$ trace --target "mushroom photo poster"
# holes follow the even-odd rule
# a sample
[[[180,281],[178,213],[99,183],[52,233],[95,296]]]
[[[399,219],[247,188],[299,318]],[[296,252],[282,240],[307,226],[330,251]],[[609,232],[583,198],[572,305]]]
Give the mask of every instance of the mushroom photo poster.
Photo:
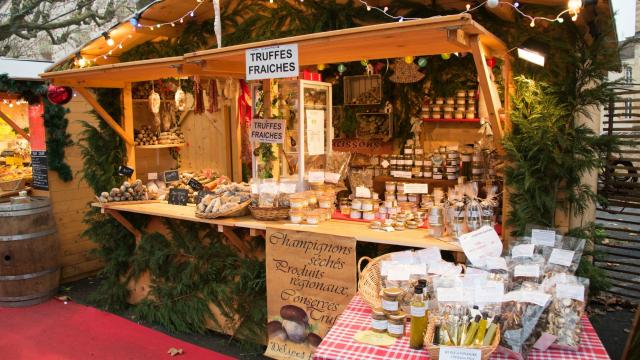
[[[356,293],[356,242],[354,238],[290,230],[284,230],[267,228],[266,244],[266,266],[268,318],[268,343],[265,355],[272,358],[285,360],[294,359],[311,360],[316,348]]]

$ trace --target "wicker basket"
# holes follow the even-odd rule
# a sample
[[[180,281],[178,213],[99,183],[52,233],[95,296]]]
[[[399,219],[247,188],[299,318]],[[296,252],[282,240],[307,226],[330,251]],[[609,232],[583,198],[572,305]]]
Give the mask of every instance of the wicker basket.
[[[358,271],[359,275],[358,292],[363,301],[368,304],[371,308],[380,307],[381,305],[381,294],[383,287],[380,271],[380,261],[387,260],[391,257],[390,253],[372,259],[365,256],[360,258],[358,262]],[[364,261],[369,262],[362,271],[361,269]]]
[[[245,216],[249,214],[248,207],[252,200],[248,200],[245,202],[239,204],[234,208],[225,212],[211,213],[202,213],[196,210],[195,216],[199,218],[210,219],[225,217],[238,217]]]
[[[429,353],[429,358],[433,360],[437,360],[439,357],[440,346],[432,344],[435,334],[436,322],[434,318],[431,318],[428,325],[427,330],[425,334],[424,342],[426,346]],[[496,350],[500,342],[500,328],[498,327],[491,345],[487,346],[481,346],[476,348],[481,350],[481,358],[484,360],[488,360],[493,352]]]
[[[16,191],[21,189],[24,188],[25,183],[25,179],[24,178],[20,178],[18,179],[0,182],[0,190],[5,191]]]
[[[257,207],[249,206],[249,209],[253,217],[258,220],[265,221],[269,221],[284,220],[289,217],[289,212],[290,208],[286,207],[287,208],[279,208],[273,207],[275,208]]]

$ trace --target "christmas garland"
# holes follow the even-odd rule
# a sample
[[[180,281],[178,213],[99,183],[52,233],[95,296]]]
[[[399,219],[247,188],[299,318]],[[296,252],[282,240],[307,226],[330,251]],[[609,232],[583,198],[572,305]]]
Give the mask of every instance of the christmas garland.
[[[35,104],[44,101],[44,124],[46,131],[46,140],[48,164],[49,169],[57,172],[61,180],[68,182],[74,178],[70,167],[65,160],[65,148],[74,144],[67,132],[68,120],[65,115],[70,111],[62,106],[51,103],[46,97],[46,88],[41,82],[29,81],[16,81],[9,78],[7,74],[0,74],[0,92],[5,92],[18,94],[30,104]]]

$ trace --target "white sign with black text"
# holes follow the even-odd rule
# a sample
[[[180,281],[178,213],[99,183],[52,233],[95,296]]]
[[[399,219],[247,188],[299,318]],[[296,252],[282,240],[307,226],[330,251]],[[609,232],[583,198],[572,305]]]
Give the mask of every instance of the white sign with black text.
[[[298,44],[291,44],[249,49],[245,51],[246,62],[246,80],[255,80],[279,78],[294,77],[299,76]]]
[[[250,139],[252,142],[267,143],[284,143],[285,127],[285,119],[251,119]]]

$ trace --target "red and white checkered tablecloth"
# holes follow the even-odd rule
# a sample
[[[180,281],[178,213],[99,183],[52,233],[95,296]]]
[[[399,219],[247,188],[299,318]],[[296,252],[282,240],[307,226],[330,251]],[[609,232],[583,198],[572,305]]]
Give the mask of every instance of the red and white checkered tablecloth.
[[[404,337],[393,345],[388,347],[374,346],[359,343],[353,340],[355,334],[359,331],[369,329],[371,309],[356,295],[336,322],[317,349],[313,356],[314,360],[380,360],[399,359],[416,360],[429,358],[427,351],[411,350],[408,345],[408,336]],[[595,331],[588,319],[585,316],[582,320],[584,330],[579,351],[575,352],[564,350],[550,349],[544,352],[533,349],[530,353],[528,359],[532,360],[553,359],[580,360],[591,360],[610,359]],[[509,359],[505,355],[494,353],[490,359]]]

